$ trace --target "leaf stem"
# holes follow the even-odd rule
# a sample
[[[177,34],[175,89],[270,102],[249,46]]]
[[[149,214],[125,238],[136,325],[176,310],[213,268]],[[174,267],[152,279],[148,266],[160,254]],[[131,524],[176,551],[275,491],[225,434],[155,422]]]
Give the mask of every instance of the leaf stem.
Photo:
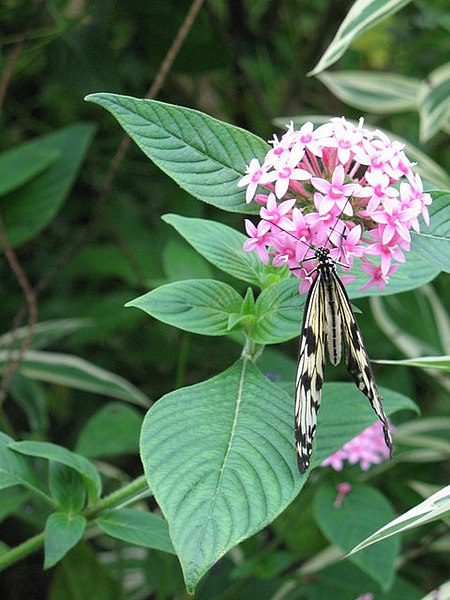
[[[125,506],[142,498],[150,494],[150,491],[144,475],[142,475],[120,489],[105,497],[86,509],[82,514],[87,518],[94,519],[101,513],[111,509]],[[44,544],[44,532],[41,532],[13,548],[0,555],[0,571],[8,567],[39,549]]]

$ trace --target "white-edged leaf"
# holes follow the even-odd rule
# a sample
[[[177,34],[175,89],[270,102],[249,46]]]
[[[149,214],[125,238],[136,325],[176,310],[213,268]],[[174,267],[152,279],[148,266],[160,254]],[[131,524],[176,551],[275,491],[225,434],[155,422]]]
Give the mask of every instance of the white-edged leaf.
[[[37,323],[33,331],[33,337],[31,341],[31,348],[35,349],[44,347],[75,331],[88,326],[93,322],[89,319],[56,319]],[[11,349],[11,345],[15,348],[19,347],[29,332],[29,327],[21,327],[15,330],[13,334],[7,333],[0,336],[0,348],[4,348]]]
[[[371,362],[382,364],[388,364],[408,366],[431,369],[436,369],[441,370],[446,372],[450,372],[450,355],[445,356],[423,357],[399,360],[375,360]]]
[[[443,65],[428,75],[422,84],[418,97],[420,118],[421,118],[420,129],[420,138],[423,143],[432,138],[438,131],[447,127],[450,119],[450,62]]]
[[[447,486],[421,503],[386,525],[367,538],[352,549],[349,555],[353,554],[366,547],[372,544],[395,534],[432,521],[450,516],[450,486]]]
[[[315,75],[326,69],[339,59],[354,39],[358,37],[364,32],[404,7],[411,0],[356,0],[350,9],[331,43],[315,67],[308,75]]]
[[[135,403],[142,406],[149,407],[149,400],[141,391],[123,378],[78,357],[66,354],[32,350],[27,350],[21,358],[19,372],[29,378],[92,392]],[[17,357],[16,352],[0,351],[0,369],[6,368],[10,361]]]
[[[391,73],[386,73],[362,71],[341,71],[339,72],[325,72],[318,75],[318,79],[337,97],[348,105],[376,114],[389,114],[417,109],[417,99],[421,84],[420,80]]]

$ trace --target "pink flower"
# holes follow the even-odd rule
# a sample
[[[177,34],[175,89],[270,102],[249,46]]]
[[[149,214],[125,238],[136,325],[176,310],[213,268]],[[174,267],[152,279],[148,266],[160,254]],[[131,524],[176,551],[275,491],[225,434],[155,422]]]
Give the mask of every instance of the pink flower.
[[[337,484],[336,488],[338,489],[338,494],[334,502],[334,506],[335,508],[339,508],[341,506],[344,499],[347,494],[351,492],[352,487],[350,483],[345,482],[344,482]]]
[[[421,178],[411,170],[414,164],[405,156],[403,144],[391,140],[384,132],[367,130],[361,118],[357,126],[342,118],[335,118],[315,129],[311,122],[304,123],[297,131],[291,122],[285,134],[272,140],[270,149],[261,165],[256,158],[251,161],[238,185],[246,188],[246,202],[253,201],[260,205],[260,224],[251,226],[245,224],[250,238],[245,244],[245,251],[255,249],[265,265],[271,259],[274,266],[287,266],[300,281],[301,293],[309,288],[315,265],[315,248],[322,246],[329,248],[331,257],[348,268],[352,265],[355,258],[361,259],[360,268],[369,278],[361,289],[366,290],[373,286],[383,289],[390,277],[406,259],[404,253],[410,249],[410,230],[420,231],[419,216],[429,223],[428,207],[431,202],[431,196],[424,192]],[[343,282],[354,279],[354,275],[343,275]]]
[[[238,183],[238,187],[242,187],[247,186],[246,195],[246,203],[249,203],[254,197],[258,185],[262,185],[269,182],[270,180],[266,171],[260,166],[259,161],[254,157],[246,168],[246,174]]]
[[[286,200],[278,205],[274,194],[272,193],[268,195],[267,206],[260,209],[260,215],[263,220],[271,222],[278,226],[282,231],[290,228],[292,222],[285,215],[291,211],[296,202],[296,199]]]
[[[270,224],[266,222],[261,221],[256,228],[250,220],[246,219],[245,221],[245,225],[247,233],[251,239],[245,240],[243,248],[245,252],[252,252],[255,248],[260,259],[264,264],[268,264],[269,258],[267,248],[266,246],[268,238],[270,234]]]
[[[345,214],[352,217],[353,212],[349,197],[355,194],[361,190],[360,184],[344,184],[345,174],[344,169],[342,165],[338,165],[335,169],[332,176],[331,182],[325,179],[312,177],[311,181],[312,185],[321,192],[320,201],[315,203],[321,216],[327,213],[340,214]],[[318,195],[314,195],[316,200]]]
[[[369,262],[362,261],[360,265],[361,269],[367,274],[371,275],[371,279],[359,289],[362,291],[364,291],[375,285],[380,292],[389,281],[389,276],[395,272],[399,267],[401,265],[391,265],[385,274],[381,268],[382,267]]]
[[[379,420],[367,428],[360,434],[348,442],[339,450],[326,459],[321,464],[322,467],[331,466],[334,470],[339,471],[343,469],[345,460],[352,465],[359,463],[361,469],[366,471],[373,465],[379,464],[384,461],[390,459],[390,452],[385,443],[384,439],[383,424]]]

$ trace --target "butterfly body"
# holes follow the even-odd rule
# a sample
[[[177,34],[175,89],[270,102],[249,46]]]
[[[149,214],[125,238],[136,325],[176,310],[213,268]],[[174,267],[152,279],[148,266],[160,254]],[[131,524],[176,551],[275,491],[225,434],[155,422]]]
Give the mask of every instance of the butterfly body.
[[[385,441],[392,454],[392,442],[387,418],[382,405],[382,397],[378,390],[368,355],[345,288],[336,271],[336,261],[331,257],[327,248],[321,246],[314,251],[318,263],[313,272],[315,276],[306,300],[299,349],[299,354],[296,381],[295,421],[295,439],[298,467],[302,474],[308,469],[312,450],[312,445],[316,430],[317,413],[319,409],[324,375],[326,347],[330,362],[334,365],[340,364],[343,349],[346,366],[357,386],[367,397],[383,425]]]

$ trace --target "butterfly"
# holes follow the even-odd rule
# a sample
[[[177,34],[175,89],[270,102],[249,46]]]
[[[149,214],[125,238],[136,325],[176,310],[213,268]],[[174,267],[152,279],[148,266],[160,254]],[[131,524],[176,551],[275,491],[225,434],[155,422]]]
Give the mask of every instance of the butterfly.
[[[343,349],[345,363],[357,386],[367,397],[383,426],[384,438],[392,457],[392,439],[389,429],[389,423],[382,405],[382,397],[378,389],[367,352],[345,288],[336,271],[336,265],[340,263],[331,257],[329,249],[323,246],[314,249],[314,258],[318,261],[317,265],[309,275],[315,274],[315,278],[309,290],[306,300],[300,339],[296,381],[295,408],[295,442],[298,466],[300,473],[305,473],[309,466],[313,442],[316,431],[317,415],[320,405],[324,375],[326,347],[330,362],[334,365],[340,364]]]

